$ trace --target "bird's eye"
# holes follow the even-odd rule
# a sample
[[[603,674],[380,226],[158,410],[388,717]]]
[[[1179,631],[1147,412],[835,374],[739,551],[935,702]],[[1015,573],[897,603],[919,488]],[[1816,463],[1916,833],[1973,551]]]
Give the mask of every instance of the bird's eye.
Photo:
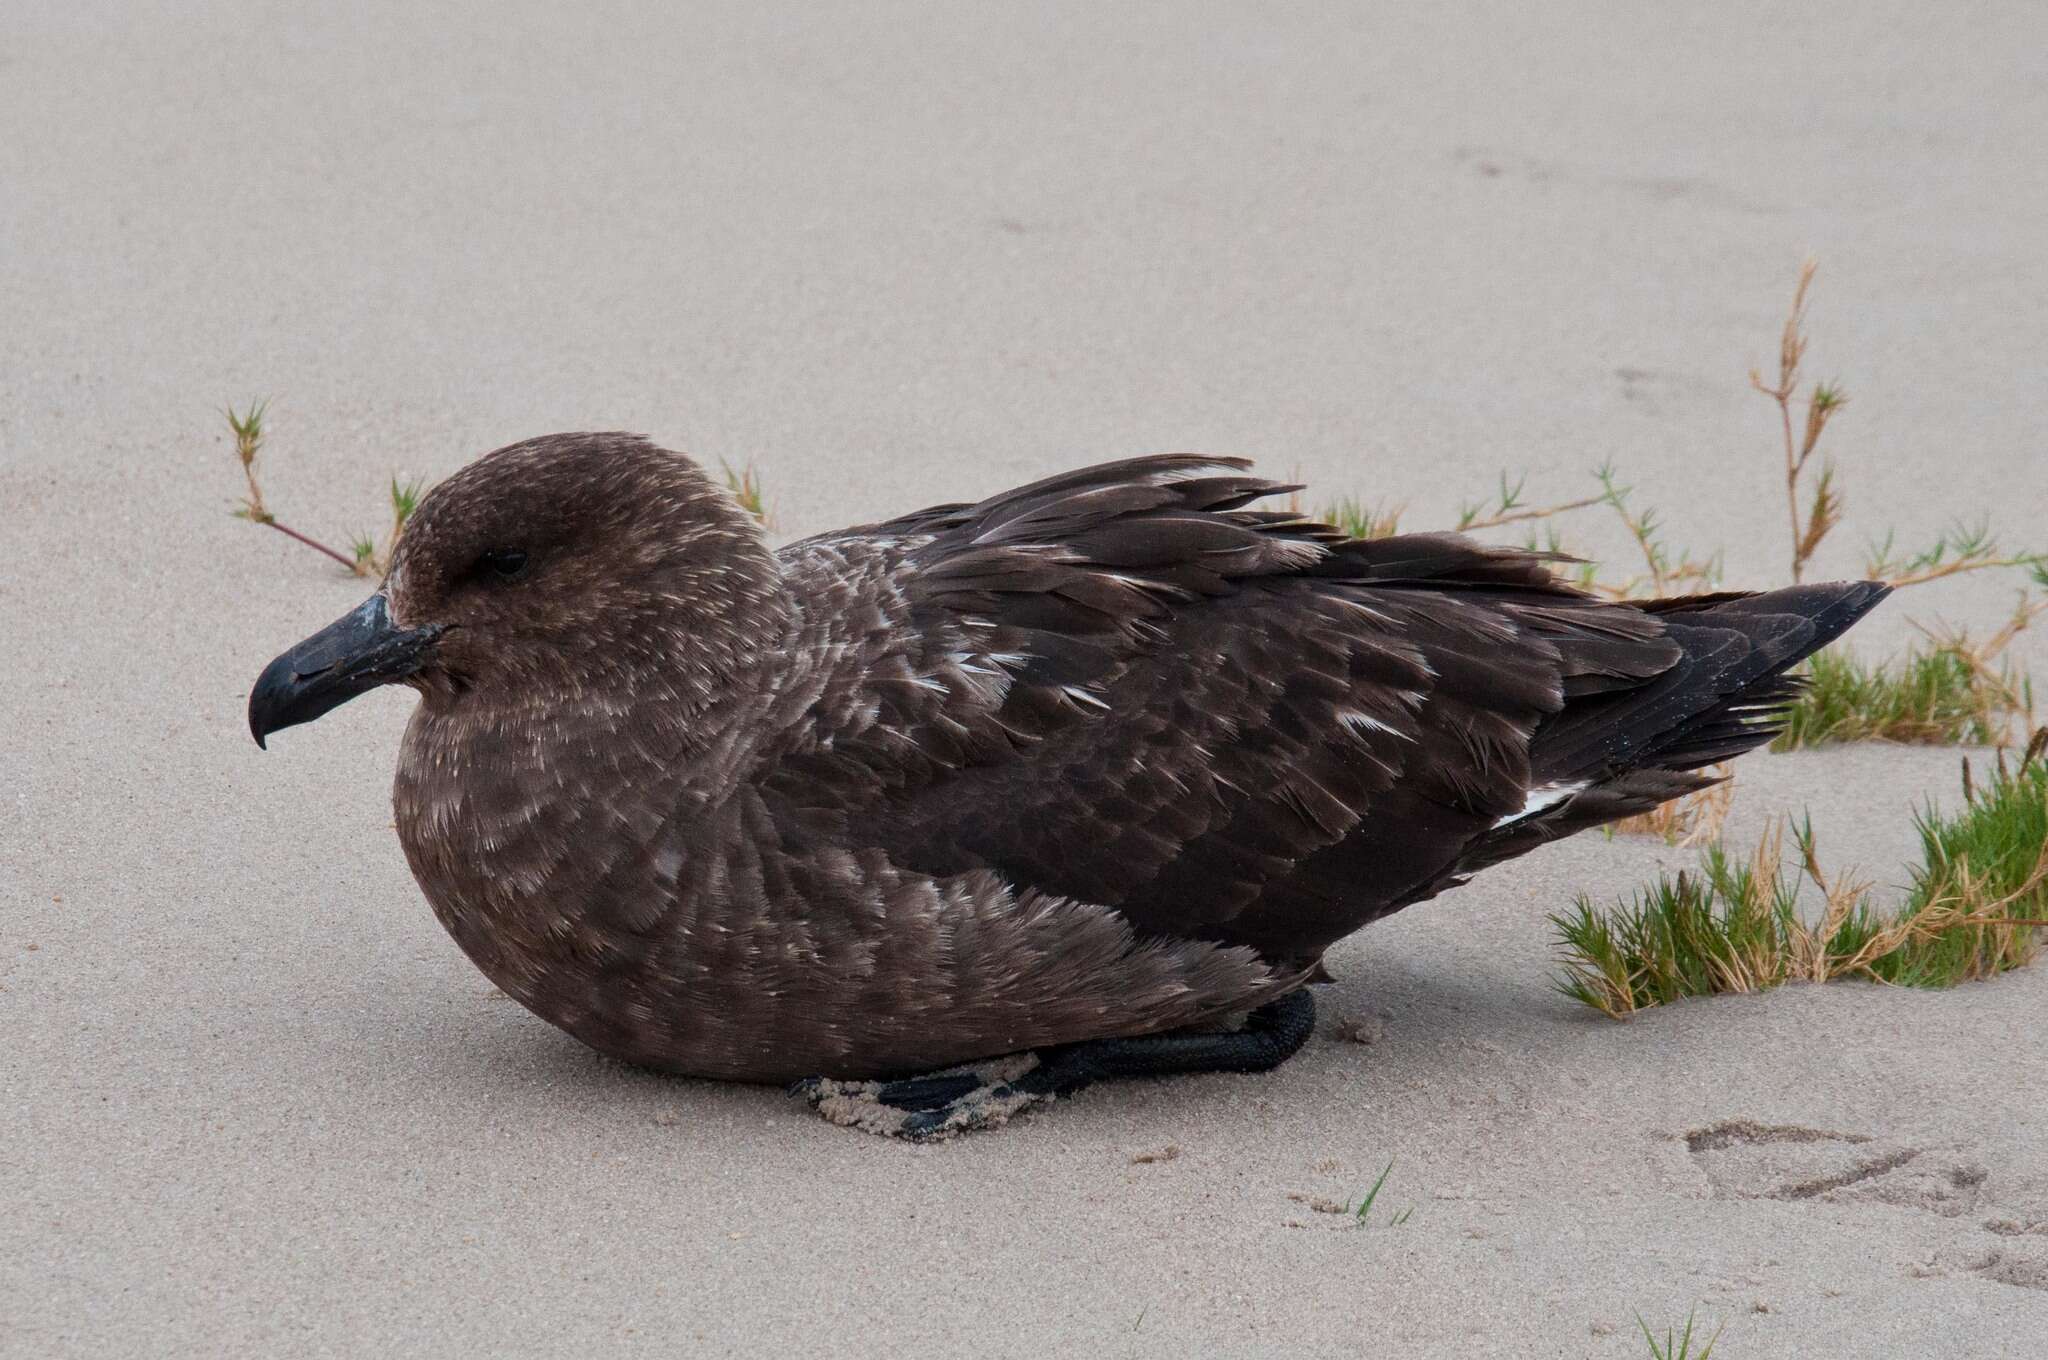
[[[493,548],[481,554],[476,563],[479,573],[506,580],[516,579],[525,572],[529,556],[524,550],[513,548]]]

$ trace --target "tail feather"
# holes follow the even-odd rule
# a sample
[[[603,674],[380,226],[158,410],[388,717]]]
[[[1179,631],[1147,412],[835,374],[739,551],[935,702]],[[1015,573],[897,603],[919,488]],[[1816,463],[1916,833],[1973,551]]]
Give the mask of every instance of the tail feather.
[[[1806,683],[1802,678],[1777,675],[1744,689],[1644,748],[1642,764],[1669,770],[1690,770],[1727,761],[1776,737],[1782,729],[1784,713],[1798,698]]]
[[[1797,586],[1759,594],[1722,594],[1645,602],[1637,607],[1659,618],[1682,656],[1652,683],[1631,690],[1577,694],[1535,734],[1531,755],[1536,778],[1545,783],[1578,785],[1580,791],[1535,815],[1506,823],[1472,847],[1456,866],[1459,875],[1517,856],[1546,842],[1637,813],[1717,782],[1696,772],[1767,743],[1781,731],[1784,711],[1798,696],[1806,682],[1785,672],[1847,631],[1890,592],[1881,582]]]
[[[1798,695],[1798,681],[1784,678],[1785,671],[1839,636],[1890,592],[1881,582],[1856,582],[1826,585],[1804,585],[1753,595],[1719,595],[1648,602],[1638,607],[1658,618],[1682,655],[1653,682],[1637,689],[1577,696],[1535,734],[1531,761],[1542,780],[1600,783],[1627,769],[1647,766],[1681,771],[1727,759],[1772,739],[1779,728],[1774,718]]]
[[[1775,737],[1782,728],[1782,715],[1804,689],[1805,681],[1784,673],[1843,634],[1891,592],[1882,582],[1865,581],[1800,586],[1696,604],[1683,598],[1651,605],[1681,639],[1694,622],[1737,632],[1749,645],[1749,656],[1728,675],[1733,682],[1716,702],[1645,745],[1639,763],[1669,769],[1690,769],[1727,760]]]

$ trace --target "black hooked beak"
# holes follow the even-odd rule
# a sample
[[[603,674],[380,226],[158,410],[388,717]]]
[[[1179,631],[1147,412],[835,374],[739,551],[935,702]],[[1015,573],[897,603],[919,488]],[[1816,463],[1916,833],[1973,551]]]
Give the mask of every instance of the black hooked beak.
[[[354,610],[277,657],[264,670],[249,695],[249,729],[260,748],[270,733],[315,719],[369,689],[406,678],[425,664],[432,641],[445,629],[440,625],[408,630],[393,625],[384,595],[379,591]]]

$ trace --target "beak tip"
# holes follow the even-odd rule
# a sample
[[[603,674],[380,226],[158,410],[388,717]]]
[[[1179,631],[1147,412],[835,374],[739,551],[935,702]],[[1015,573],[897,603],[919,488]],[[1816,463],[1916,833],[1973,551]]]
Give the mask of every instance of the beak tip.
[[[271,661],[257,679],[248,696],[249,730],[259,749],[267,749],[267,737],[287,727],[312,721],[354,696],[376,686],[405,678],[420,667],[425,650],[442,629],[435,627],[403,631],[392,624],[383,594],[373,594],[358,608]]]
[[[281,726],[279,708],[289,694],[291,674],[287,657],[280,657],[265,668],[249,694],[247,709],[248,730],[259,749],[267,749],[267,738]]]

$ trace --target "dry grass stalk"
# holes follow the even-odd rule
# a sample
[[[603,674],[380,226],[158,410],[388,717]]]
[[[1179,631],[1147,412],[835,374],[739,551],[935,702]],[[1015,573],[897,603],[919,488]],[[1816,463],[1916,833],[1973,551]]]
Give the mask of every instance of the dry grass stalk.
[[[1519,523],[1549,519],[1573,511],[1599,505],[1604,501],[1604,496],[1592,496],[1581,499],[1538,508],[1522,509],[1480,518],[1458,525],[1458,531],[1476,531]]]
[[[1731,807],[1735,788],[1732,768],[1724,763],[1709,770],[1719,781],[1696,792],[1667,802],[1649,811],[1614,822],[1611,828],[1618,834],[1655,836],[1673,848],[1695,848],[1718,840]]]
[[[1661,536],[1662,523],[1654,508],[1636,508],[1632,501],[1633,487],[1620,486],[1611,467],[1602,467],[1595,474],[1604,489],[1597,502],[1606,504],[1617,514],[1635,544],[1646,572],[1617,584],[1599,581],[1589,574],[1583,579],[1588,588],[1612,600],[1642,597],[1646,586],[1650,598],[1710,590],[1719,580],[1722,568],[1719,554],[1704,560],[1695,560],[1686,549],[1674,553]]]
[[[1851,971],[1865,971],[1874,955],[1863,957],[1863,947],[1851,956],[1854,966],[1845,965],[1831,954],[1830,947],[1860,911],[1866,910],[1871,884],[1864,880],[1830,878],[1820,865],[1810,827],[1805,825],[1795,840],[1800,854],[1801,870],[1822,896],[1822,912],[1818,924],[1810,924],[1794,913],[1785,920],[1784,947],[1788,977],[1821,983]],[[1765,873],[1776,873],[1781,862],[1783,821],[1761,841],[1751,866],[1752,882],[1763,882]]]
[[[1974,688],[1984,708],[1987,727],[1994,717],[2003,725],[2018,717],[2031,726],[2033,717],[2031,685],[1998,660],[2014,640],[2048,611],[2048,599],[2037,599],[2023,592],[2007,622],[1983,642],[1973,644],[1965,631],[1958,629],[1931,630],[1915,621],[1913,626],[1939,650],[1952,653],[1971,670]]]
[[[1808,668],[1813,681],[1777,750],[1829,740],[1868,738],[1925,742],[2003,740],[2016,719],[2032,721],[2025,681],[1997,660],[2016,635],[2048,607],[2023,595],[2013,621],[1984,643],[1972,645],[1961,633],[1937,638],[1933,654],[1911,654],[1894,669],[1858,666],[1841,658],[1818,659]],[[1832,462],[1824,459],[1802,515],[1802,488],[1824,430],[1848,400],[1837,384],[1814,383],[1801,417],[1796,411],[1808,341],[1805,319],[1817,265],[1810,259],[1802,265],[1780,341],[1775,381],[1752,369],[1751,385],[1776,403],[1781,416],[1783,470],[1790,527],[1792,580],[1799,582],[1822,542],[1842,520],[1843,503]],[[2048,555],[2002,552],[1985,525],[1951,527],[1927,551],[1896,558],[1890,536],[1872,553],[1864,574],[1898,588],[1925,584],[1969,572],[2010,568],[2028,569],[2037,583],[2048,587]]]
[[[1781,335],[1777,382],[1767,384],[1760,370],[1752,369],[1750,379],[1753,388],[1774,400],[1780,411],[1783,434],[1783,466],[1791,535],[1791,572],[1794,583],[1801,582],[1807,564],[1830,531],[1840,523],[1844,506],[1835,484],[1833,463],[1825,461],[1815,481],[1810,505],[1803,518],[1800,507],[1802,479],[1830,418],[1846,404],[1847,397],[1836,384],[1816,383],[1807,399],[1804,420],[1795,418],[1794,411],[1808,339],[1804,329],[1809,293],[1818,265],[1811,258],[1802,264],[1791,308]]]
[[[1931,547],[1909,557],[1896,557],[1894,537],[1888,535],[1884,542],[1874,545],[1865,566],[1865,574],[1897,588],[1921,585],[1962,574],[1986,570],[2019,569],[2027,571],[2037,585],[2048,586],[2048,553],[2009,553],[2001,548],[1990,532],[1986,521],[1971,525],[1958,523],[1945,530]]]
[[[1985,876],[1974,871],[1966,860],[1945,870],[1940,889],[1912,914],[1889,919],[1852,953],[1829,961],[1829,977],[1860,975],[1883,981],[1876,965],[1884,957],[1959,936],[1973,937],[1977,946],[1969,949],[1954,981],[1980,980],[2032,962],[2040,953],[2039,928],[2048,925],[2048,916],[2012,914],[2016,905],[2036,897],[2048,879],[2048,844],[2044,844],[2026,878],[2016,887],[1996,897]]]
[[[1529,507],[1521,500],[1527,477],[1526,472],[1511,484],[1505,471],[1500,474],[1497,496],[1491,506],[1482,501],[1462,506],[1455,528],[1459,532],[1470,532],[1520,523],[1548,520],[1570,512],[1599,505],[1607,499],[1605,493],[1544,507]]]

